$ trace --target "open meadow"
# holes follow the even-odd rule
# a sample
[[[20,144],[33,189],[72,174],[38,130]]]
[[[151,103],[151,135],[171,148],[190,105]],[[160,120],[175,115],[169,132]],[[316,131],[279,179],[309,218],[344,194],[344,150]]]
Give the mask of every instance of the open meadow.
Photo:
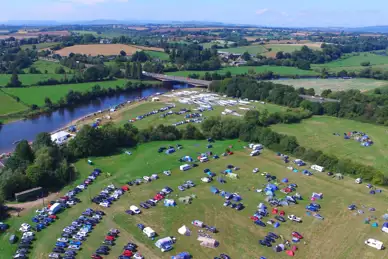
[[[39,50],[40,50],[52,47],[60,43],[56,42],[47,42],[47,43],[31,44],[22,45],[21,48],[21,49],[25,50],[26,49],[32,49],[35,44],[36,49]]]
[[[314,88],[316,94],[321,94],[323,90],[329,89],[333,91],[344,91],[352,89],[359,90],[363,92],[369,90],[386,86],[388,86],[388,82],[379,80],[361,78],[351,79],[327,79],[315,78],[313,79],[299,79],[277,80],[273,80],[273,82],[277,82],[283,84],[290,85],[296,88],[304,87],[305,88]]]
[[[321,43],[304,43],[306,44],[299,43],[301,44],[295,43],[297,44],[267,44],[263,46],[269,51],[265,53],[265,56],[270,57],[276,57],[276,53],[280,51],[282,51],[285,53],[290,53],[300,49],[304,46],[308,46],[310,48],[315,50],[319,50],[321,45]],[[270,51],[268,50],[271,49]]]
[[[16,100],[6,94],[2,91],[0,91],[0,115],[5,115],[22,111],[28,109],[28,107],[21,103],[16,101]]]
[[[44,81],[51,78],[59,80],[65,77],[63,76],[65,75],[57,74],[19,74],[18,77],[24,86],[28,86],[35,85],[40,81]],[[8,74],[0,74],[0,87],[5,87],[9,82],[12,75]]]
[[[281,76],[310,76],[319,75],[315,71],[309,70],[305,70],[299,69],[295,67],[271,66],[241,66],[239,67],[225,67],[219,70],[213,71],[185,71],[167,72],[166,74],[170,75],[179,76],[187,76],[191,74],[197,74],[202,76],[207,72],[212,73],[216,72],[220,74],[225,74],[226,72],[230,71],[232,75],[236,75],[248,73],[250,70],[259,73],[270,71]]]
[[[23,88],[5,88],[4,91],[10,94],[17,96],[24,102],[30,105],[35,104],[39,106],[44,105],[44,101],[45,97],[49,97],[53,103],[58,102],[61,97],[65,97],[70,90],[82,92],[86,92],[92,89],[93,86],[98,85],[102,88],[114,88],[117,86],[124,87],[127,81],[136,82],[141,82],[137,80],[130,80],[118,79],[113,81],[92,82],[88,83],[69,84],[50,86],[43,86]],[[150,83],[155,84],[161,84],[157,81],[141,81],[146,84]]]
[[[250,46],[245,46],[230,48],[220,50],[220,51],[224,51],[232,53],[237,53],[241,54],[245,52],[247,52],[252,55],[255,56],[258,54],[264,53],[268,51],[267,50],[265,46],[261,45],[248,45]]]
[[[46,258],[55,244],[55,239],[59,237],[63,228],[79,217],[86,208],[102,209],[106,214],[83,243],[77,258],[88,259],[103,240],[106,232],[111,228],[118,228],[121,232],[107,259],[117,258],[121,254],[123,245],[130,241],[139,245],[138,251],[148,258],[168,258],[180,252],[187,251],[195,258],[212,258],[223,252],[233,258],[249,259],[264,256],[268,258],[290,258],[285,252],[276,253],[270,248],[261,246],[258,241],[271,231],[283,236],[285,240],[291,240],[291,231],[297,231],[305,237],[297,246],[296,257],[310,259],[333,258],[337,259],[360,258],[366,259],[383,258],[388,256],[388,250],[379,251],[364,245],[366,238],[375,238],[384,242],[388,239],[380,229],[364,223],[365,217],[377,216],[376,222],[382,223],[380,216],[386,212],[386,197],[384,193],[373,196],[368,194],[369,190],[363,185],[355,185],[353,179],[336,180],[323,173],[316,173],[312,176],[308,176],[288,170],[283,162],[272,151],[266,151],[258,157],[249,157],[249,151],[242,148],[247,144],[234,140],[228,141],[217,141],[210,150],[206,148],[207,141],[179,141],[183,148],[172,154],[158,153],[157,149],[161,146],[175,145],[179,142],[154,142],[142,145],[132,151],[131,157],[123,152],[112,156],[90,158],[96,165],[90,166],[85,159],[74,164],[79,172],[79,179],[83,179],[96,167],[105,172],[88,189],[77,196],[82,202],[58,215],[59,219],[49,227],[37,233],[31,258]],[[263,188],[267,182],[261,174],[253,174],[252,169],[256,167],[277,177],[280,189],[286,186],[279,181],[286,177],[290,182],[298,185],[297,190],[304,198],[298,204],[282,208],[287,215],[294,214],[303,218],[303,223],[285,222],[276,229],[268,223],[265,228],[255,225],[250,218],[256,210],[259,203],[265,201],[265,195],[255,191]],[[158,172],[160,179],[138,186],[134,186],[109,208],[102,208],[90,202],[90,198],[99,193],[103,188],[112,183],[122,187],[127,181]],[[176,200],[177,207],[166,207],[160,204],[147,210],[141,209],[143,213],[133,216],[128,215],[124,212],[131,205],[136,205],[152,197],[167,185],[174,190],[168,198]],[[211,151],[220,155],[228,146],[232,146],[233,155],[210,161],[186,172],[181,172],[178,168],[181,163],[177,160],[186,155],[195,157],[201,152]],[[4,258],[10,258],[17,245],[9,245],[8,238],[24,222],[30,223],[34,208],[29,212],[22,213],[21,217],[14,217],[6,221],[12,226],[1,238],[0,252]],[[194,220],[200,220],[209,225],[215,226],[219,233],[208,233],[220,243],[219,247],[213,249],[200,246],[196,239],[198,228],[190,224]],[[226,183],[204,183],[199,180],[204,176],[203,169],[208,168],[218,175],[230,164],[241,168],[237,172],[239,179],[226,179]],[[224,198],[209,191],[211,186],[230,192],[239,194],[245,207],[242,211],[223,206]],[[323,207],[319,213],[326,219],[322,220],[306,215],[305,206],[309,204],[312,192],[323,192],[323,199],[316,201]],[[167,236],[175,236],[177,240],[172,251],[163,253],[153,244],[156,240]],[[153,228],[158,236],[152,242],[136,227],[140,223]],[[364,207],[365,214],[361,215],[346,209],[351,202]],[[177,186],[188,180],[192,180],[197,185],[183,192],[177,190]],[[185,224],[191,231],[191,236],[180,236],[176,230]],[[192,204],[182,204],[177,198],[195,194]],[[171,177],[160,174],[164,170],[172,170]],[[276,197],[280,198],[286,196],[277,190]],[[273,215],[262,219],[266,223]],[[368,212],[369,207],[375,208],[375,212]],[[276,243],[282,242],[279,238]]]
[[[298,124],[280,124],[271,126],[272,129],[280,133],[296,136],[299,142],[302,146],[316,149],[328,154],[332,154],[340,158],[344,158],[378,168],[388,176],[387,166],[388,162],[387,151],[388,153],[388,132],[386,127],[349,120],[325,116],[317,116],[310,119],[307,119]],[[374,144],[369,147],[362,147],[359,142],[352,140],[344,140],[343,132],[360,131],[365,133],[373,140]],[[332,135],[337,132],[340,136]]]
[[[38,60],[31,65],[31,67],[35,67],[37,69],[42,73],[41,76],[44,77],[45,77],[45,71],[47,71],[47,75],[48,74],[52,75],[56,73],[56,69],[60,67],[62,67],[66,72],[67,73],[71,73],[72,71],[71,69],[62,65],[58,62],[54,62],[45,60]],[[26,71],[24,72],[28,73],[28,68],[27,68],[23,70]],[[65,76],[63,75],[59,75],[63,77]]]
[[[159,59],[163,61],[164,60],[169,60],[169,56],[168,54],[164,52],[156,51],[146,50],[145,53],[149,55],[151,58],[155,58]]]
[[[318,64],[312,65],[312,69],[320,69],[325,68],[332,72],[338,72],[342,70],[345,70],[349,72],[353,71],[357,72],[367,67],[361,65],[362,62],[370,62],[370,67],[378,69],[384,69],[388,68],[388,56],[377,55],[373,53],[369,53],[361,52],[363,53],[358,53],[354,55],[345,55],[342,59],[334,61],[324,64]]]

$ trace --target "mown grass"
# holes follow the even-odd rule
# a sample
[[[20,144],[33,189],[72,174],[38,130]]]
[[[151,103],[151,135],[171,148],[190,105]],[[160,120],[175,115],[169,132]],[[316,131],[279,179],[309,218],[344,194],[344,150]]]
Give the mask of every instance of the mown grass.
[[[381,87],[388,86],[388,82],[379,80],[359,78],[355,79],[322,79],[318,78],[316,79],[296,79],[282,80],[276,81],[282,84],[291,85],[297,88],[303,87],[306,88],[314,88],[316,94],[320,94],[323,90],[330,89],[333,91],[344,91],[354,89],[362,91],[366,91],[377,88]]]
[[[320,69],[325,68],[332,72],[338,72],[342,70],[345,70],[349,72],[352,71],[356,72],[366,68],[365,66],[361,66],[361,62],[369,62],[372,68],[380,69],[384,69],[388,68],[388,56],[384,56],[371,53],[358,53],[356,54],[348,55],[339,60],[333,61],[325,64],[313,65],[312,66],[313,69]]]
[[[39,50],[52,47],[60,43],[56,42],[52,42],[50,43],[46,43],[32,44],[22,45],[21,48],[22,49],[24,50],[28,48],[31,49],[32,49],[35,44],[37,50]]]
[[[5,115],[18,112],[23,111],[28,109],[28,107],[21,103],[16,101],[16,100],[4,93],[5,92],[0,91],[0,115]]]
[[[61,65],[61,64],[57,62],[53,62],[44,60],[39,60],[35,62],[34,62],[32,66],[39,70],[44,76],[46,70],[47,72],[47,74],[55,74],[57,68],[62,67],[67,73],[71,73],[73,70]],[[26,70],[25,68],[25,72],[28,73],[28,67]],[[63,77],[65,75],[59,75]],[[68,77],[71,77],[71,75],[68,75]]]
[[[30,105],[35,104],[39,106],[44,105],[44,98],[49,97],[53,103],[58,102],[60,98],[65,97],[70,90],[82,92],[86,92],[90,90],[93,86],[98,85],[106,89],[110,88],[114,88],[117,86],[123,87],[128,81],[137,82],[141,82],[137,80],[129,80],[120,79],[112,81],[95,82],[74,84],[69,84],[50,86],[45,86],[22,88],[6,88],[3,90],[10,94],[17,96],[24,102]],[[143,83],[160,84],[160,82],[156,81],[142,81]]]
[[[323,151],[325,153],[334,155],[340,158],[345,158],[360,163],[372,166],[388,174],[387,170],[388,158],[386,155],[388,151],[388,132],[386,127],[349,120],[325,116],[319,116],[304,120],[300,123],[287,125],[283,124],[273,125],[272,128],[279,133],[296,136],[300,144],[305,147],[308,147]],[[371,147],[361,147],[360,143],[354,140],[345,140],[342,133],[351,131],[361,131],[367,134],[375,142]],[[339,132],[340,136],[332,135]]]
[[[168,54],[164,52],[152,51],[146,51],[144,52],[151,56],[151,58],[156,58],[162,60],[169,60],[169,56]]]
[[[364,245],[364,240],[371,237],[385,241],[385,234],[378,228],[373,228],[368,224],[364,224],[364,218],[375,215],[381,225],[380,215],[386,212],[386,194],[371,196],[363,185],[356,185],[352,179],[334,180],[321,172],[309,177],[287,170],[283,162],[272,152],[267,150],[259,157],[249,157],[249,151],[242,148],[246,143],[231,140],[215,142],[212,151],[219,155],[226,147],[233,146],[234,155],[213,160],[187,172],[180,172],[178,158],[187,155],[196,157],[198,153],[208,151],[205,141],[156,142],[140,146],[132,151],[132,157],[122,153],[113,156],[90,158],[98,168],[110,173],[112,177],[101,176],[90,188],[78,196],[83,202],[58,215],[60,219],[47,229],[37,234],[37,238],[30,258],[47,258],[63,228],[74,220],[87,207],[98,207],[90,203],[89,197],[97,194],[104,187],[111,183],[121,186],[131,179],[171,169],[172,177],[161,175],[161,179],[151,183],[133,187],[110,208],[104,210],[107,214],[83,244],[77,258],[87,259],[100,244],[109,228],[118,227],[122,232],[109,256],[103,258],[114,259],[122,252],[122,245],[130,241],[138,244],[140,252],[147,258],[168,258],[182,251],[188,251],[196,258],[212,258],[224,252],[233,258],[249,259],[264,256],[271,258],[290,258],[284,253],[274,253],[271,248],[264,248],[258,244],[258,240],[263,238],[269,230],[282,235],[290,241],[292,231],[297,231],[304,235],[306,244],[298,244],[297,258],[329,258],[343,259],[352,258],[385,258],[388,254],[387,250],[379,251]],[[280,179],[287,177],[289,181],[298,185],[297,191],[305,198],[297,205],[283,208],[287,214],[295,214],[303,218],[303,223],[298,224],[288,221],[276,229],[268,225],[264,228],[254,225],[249,217],[255,212],[257,204],[264,201],[264,196],[254,190],[262,188],[266,181],[262,175],[250,173],[254,167],[259,167],[261,172],[268,172]],[[123,212],[133,204],[137,204],[154,196],[156,192],[165,186],[169,186],[175,190],[170,197],[178,202],[178,207],[170,208],[159,204],[154,208],[143,210],[141,215],[129,216]],[[219,229],[219,233],[211,235],[220,242],[220,246],[215,249],[201,247],[196,239],[198,230],[190,222],[196,219],[201,220],[210,225],[214,225]],[[228,180],[223,186],[217,182],[209,184],[201,183],[199,178],[203,177],[203,169],[208,168],[217,174],[230,163],[241,168],[238,172],[240,180]],[[155,247],[154,242],[146,238],[136,226],[139,222],[153,228],[161,238],[167,236],[174,236],[178,239],[172,251],[163,253]],[[220,196],[211,194],[210,189],[212,185],[229,192],[238,192],[242,197],[246,208],[241,212],[222,206],[223,200]],[[9,258],[17,245],[9,245],[7,240],[10,234],[15,233],[21,222],[30,222],[31,214],[26,214],[22,217],[10,219],[11,229],[1,236],[2,244],[0,250],[5,258]],[[323,192],[325,199],[318,201],[322,207],[320,214],[325,217],[324,222],[306,215],[304,207],[310,202],[309,197],[312,192]],[[157,152],[158,147],[181,143],[184,148],[170,155]],[[93,168],[84,159],[75,164],[81,177],[85,177]],[[187,180],[192,180],[198,185],[184,192],[179,192],[176,187]],[[352,212],[348,211],[347,206],[355,202],[359,207],[364,206],[365,214],[357,216]],[[192,194],[197,196],[191,205],[182,205],[177,198]],[[183,225],[188,226],[192,231],[192,236],[180,236],[176,230]],[[368,212],[369,207],[374,207],[377,212]],[[277,197],[284,197],[282,193],[276,192]]]
[[[28,86],[35,85],[40,81],[44,81],[51,78],[59,80],[65,77],[63,76],[65,75],[55,74],[19,74],[18,77],[24,86]],[[12,75],[8,74],[0,74],[0,87],[5,87],[9,82]]]
[[[267,52],[267,50],[265,46],[261,45],[250,45],[248,46],[244,46],[232,48],[228,48],[220,50],[220,51],[224,51],[232,53],[241,53],[247,52],[250,54],[255,56],[262,53]]]
[[[319,75],[315,71],[309,70],[302,70],[295,67],[272,66],[243,66],[239,67],[225,67],[219,70],[215,71],[185,71],[169,72],[165,74],[180,76],[187,76],[193,74],[198,74],[202,76],[207,72],[212,73],[216,72],[220,74],[224,74],[228,71],[230,71],[232,75],[236,75],[248,73],[251,69],[252,70],[257,73],[261,73],[271,71],[281,76],[310,76]]]

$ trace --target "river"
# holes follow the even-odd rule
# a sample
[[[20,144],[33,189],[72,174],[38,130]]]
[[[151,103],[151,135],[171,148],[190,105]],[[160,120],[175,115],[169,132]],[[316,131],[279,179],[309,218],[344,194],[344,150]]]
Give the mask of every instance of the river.
[[[148,97],[157,93],[164,93],[174,89],[188,88],[190,86],[186,85],[177,84],[172,86],[163,86],[151,88],[135,90],[131,92],[108,97],[101,98],[69,108],[60,109],[51,113],[40,115],[34,118],[12,122],[4,125],[0,127],[0,154],[6,152],[12,151],[16,145],[12,143],[18,140],[24,139],[31,141],[35,139],[36,135],[42,132],[51,132],[63,127],[80,118],[89,114],[102,110],[104,110],[121,103],[134,100],[138,98]]]

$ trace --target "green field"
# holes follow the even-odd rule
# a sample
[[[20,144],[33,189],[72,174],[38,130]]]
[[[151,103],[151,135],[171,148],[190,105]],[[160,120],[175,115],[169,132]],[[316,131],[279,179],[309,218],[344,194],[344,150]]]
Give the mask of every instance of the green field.
[[[339,60],[333,61],[325,64],[313,65],[312,66],[313,69],[318,69],[325,68],[332,72],[338,72],[342,70],[353,71],[357,72],[367,67],[359,65],[363,62],[370,62],[372,68],[387,69],[388,67],[388,56],[384,56],[371,53],[360,53],[356,55],[350,55],[346,56]]]
[[[144,52],[151,56],[151,58],[154,58],[162,60],[169,60],[169,56],[168,54],[164,52],[152,51],[146,51]]]
[[[23,45],[20,47],[24,50],[28,48],[31,49],[32,49],[33,45],[35,45],[37,50],[46,49],[44,48],[49,48],[58,44],[60,43],[57,42],[50,42],[52,43],[47,43],[31,44]]]
[[[323,90],[330,89],[334,91],[343,91],[353,89],[364,91],[370,90],[376,88],[388,86],[388,82],[379,80],[358,78],[356,79],[321,79],[296,79],[282,80],[276,81],[282,84],[291,85],[297,88],[303,87],[307,89],[308,88],[314,88],[316,94],[320,94]]]
[[[71,69],[61,65],[61,64],[57,62],[53,62],[44,60],[39,60],[35,62],[34,62],[32,66],[30,67],[34,67],[36,68],[42,73],[41,76],[45,76],[45,72],[46,70],[49,75],[55,74],[55,70],[59,67],[60,67],[64,68],[67,73],[71,73],[72,71]],[[28,69],[27,67],[24,71],[27,73],[28,73]],[[59,75],[62,77],[65,75]]]
[[[28,109],[28,107],[23,104],[19,102],[18,102],[11,97],[4,93],[5,92],[0,91],[0,115],[5,115],[22,111]]]
[[[247,52],[252,55],[257,56],[255,55],[267,52],[267,50],[265,46],[261,45],[251,45],[247,46],[244,46],[232,48],[230,48],[219,50],[222,51],[233,53],[241,53]]]
[[[117,258],[121,254],[123,245],[130,241],[139,244],[139,251],[147,258],[157,259],[161,258],[166,259],[182,251],[188,251],[196,258],[212,258],[224,252],[233,258],[249,259],[261,256],[284,259],[289,257],[284,253],[275,253],[272,249],[259,246],[258,241],[270,231],[283,235],[285,239],[291,240],[291,231],[297,231],[303,235],[305,243],[298,244],[297,258],[315,259],[328,258],[344,259],[353,258],[384,258],[388,256],[388,250],[379,251],[364,245],[364,240],[372,237],[386,242],[386,235],[378,228],[373,228],[368,224],[364,224],[364,218],[374,214],[378,219],[378,223],[382,224],[380,217],[386,210],[386,197],[384,193],[373,196],[369,195],[364,185],[356,185],[351,178],[339,181],[318,173],[310,177],[287,170],[283,162],[272,152],[266,151],[259,157],[249,157],[249,151],[242,148],[247,144],[234,141],[219,141],[213,144],[213,153],[220,154],[228,146],[233,145],[234,155],[213,160],[187,172],[180,172],[178,158],[187,155],[196,157],[198,152],[208,151],[205,141],[180,141],[184,148],[171,155],[157,152],[158,147],[177,144],[177,142],[154,142],[140,146],[132,151],[133,155],[129,156],[123,153],[109,157],[91,158],[97,167],[111,174],[111,177],[101,176],[85,191],[77,195],[83,202],[59,214],[59,220],[38,234],[29,258],[47,258],[63,228],[68,225],[88,207],[96,209],[97,205],[91,204],[90,197],[96,195],[105,187],[110,184],[121,186],[129,180],[171,169],[172,177],[161,175],[159,180],[133,187],[109,208],[104,210],[107,214],[95,228],[84,243],[76,258],[87,259],[101,243],[107,231],[111,228],[120,228],[121,233],[109,255],[103,257],[109,259]],[[266,181],[262,175],[250,173],[254,167],[259,167],[261,172],[268,172],[280,179],[287,177],[289,181],[298,185],[297,191],[305,198],[298,205],[281,208],[288,214],[294,214],[303,218],[303,223],[299,224],[288,221],[276,229],[269,225],[264,228],[254,225],[249,218],[254,212],[258,204],[264,201],[265,196],[254,190],[263,188]],[[164,207],[162,203],[148,210],[142,210],[142,215],[130,216],[124,212],[131,205],[140,203],[154,196],[156,192],[169,185],[174,191],[170,197],[178,202],[177,207]],[[220,232],[210,235],[220,242],[219,248],[213,249],[200,246],[197,237],[197,228],[191,225],[191,221],[198,219],[217,227]],[[237,172],[241,179],[227,181],[224,185],[214,182],[209,184],[200,182],[205,167],[217,173],[225,169],[229,163],[242,168]],[[3,258],[11,258],[11,253],[16,250],[16,245],[9,245],[8,238],[24,222],[31,222],[32,213],[24,212],[24,216],[11,218],[6,222],[11,225],[11,229],[1,236],[2,245],[0,249]],[[224,198],[210,193],[210,185],[226,191],[240,193],[245,210],[239,211],[223,206]],[[317,202],[323,207],[319,213],[326,218],[321,221],[305,214],[305,206],[310,202],[309,197],[312,192],[323,192],[325,198]],[[155,247],[154,242],[164,236],[174,236],[178,239],[172,251],[163,253]],[[137,227],[138,222],[152,227],[159,236],[153,241],[145,237]],[[81,179],[88,175],[93,168],[85,159],[76,163]],[[177,191],[177,186],[187,180],[193,180],[198,186],[184,192]],[[356,216],[346,208],[351,203],[364,207],[365,214]],[[190,205],[183,205],[177,201],[178,197],[194,194],[197,196]],[[183,225],[187,225],[192,232],[191,236],[180,236],[176,230]],[[376,208],[376,212],[367,212],[370,207]],[[280,192],[276,192],[277,197],[285,197]]]
[[[313,76],[318,74],[314,71],[310,70],[302,70],[295,67],[270,66],[243,66],[239,67],[225,67],[219,70],[215,71],[183,71],[171,72],[165,73],[169,75],[182,76],[187,76],[191,74],[198,74],[202,76],[207,72],[212,73],[216,72],[220,74],[225,74],[229,70],[233,75],[244,74],[251,70],[255,71],[257,73],[262,73],[267,71],[271,71],[281,76],[296,76],[294,75],[303,76]]]
[[[305,120],[298,124],[288,124],[290,125],[281,124],[275,125],[271,127],[277,132],[296,136],[300,144],[305,147],[308,147],[323,151],[325,153],[334,155],[340,158],[346,158],[357,162],[376,167],[384,172],[388,175],[387,167],[388,161],[387,153],[388,151],[388,132],[386,127],[363,123],[355,121],[324,116],[320,116]],[[353,140],[345,140],[343,137],[343,132],[360,131],[364,132],[373,140],[374,144],[369,147],[362,147],[359,142]],[[342,136],[334,136],[333,133],[338,133]]]
[[[63,76],[65,75],[55,74],[19,74],[18,76],[23,85],[26,86],[36,85],[39,81],[43,81],[52,78],[59,80],[65,77]],[[0,74],[0,87],[5,86],[8,84],[12,75],[8,74]]]
[[[65,97],[69,90],[77,91],[82,92],[86,92],[90,90],[94,86],[97,84],[106,89],[110,87],[114,88],[117,86],[124,86],[127,81],[139,82],[136,80],[131,80],[117,79],[119,80],[111,81],[95,82],[75,84],[70,84],[50,86],[45,86],[22,88],[7,88],[3,90],[6,92],[19,97],[22,101],[30,105],[35,104],[40,106],[44,105],[44,101],[45,97],[49,97],[53,103],[58,102],[61,97]],[[142,81],[146,83],[160,84],[160,82],[156,81]]]

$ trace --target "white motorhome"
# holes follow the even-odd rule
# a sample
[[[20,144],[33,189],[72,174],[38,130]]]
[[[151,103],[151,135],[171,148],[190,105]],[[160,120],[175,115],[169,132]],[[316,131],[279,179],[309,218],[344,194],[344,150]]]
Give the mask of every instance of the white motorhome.
[[[312,164],[311,169],[321,172],[325,171],[324,170],[324,167],[317,165],[313,165]]]
[[[376,249],[381,250],[384,248],[383,243],[382,241],[381,243],[381,241],[370,238],[365,241],[365,244]]]
[[[191,166],[188,164],[183,164],[185,165],[181,165],[180,168],[181,171],[185,171],[191,169]]]
[[[156,232],[151,228],[149,227],[147,227],[143,229],[143,232],[147,237],[152,238],[156,236]]]

